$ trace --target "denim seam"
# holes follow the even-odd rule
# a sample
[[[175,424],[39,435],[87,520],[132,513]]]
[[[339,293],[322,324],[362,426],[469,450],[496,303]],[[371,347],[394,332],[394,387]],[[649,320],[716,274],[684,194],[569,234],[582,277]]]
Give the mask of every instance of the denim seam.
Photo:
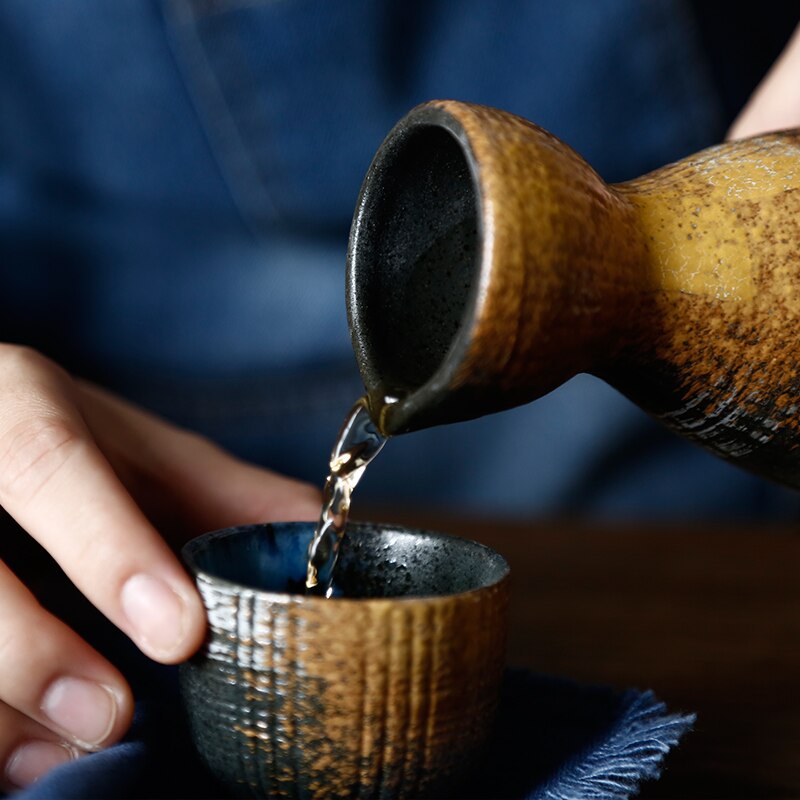
[[[195,18],[206,17],[204,18],[212,17],[218,14],[223,14],[235,10],[244,9],[283,2],[283,0],[194,0],[192,4]]]
[[[257,162],[253,158],[218,77],[210,61],[195,23],[198,18],[188,0],[161,0],[164,18],[166,22],[170,47],[207,139],[241,217],[253,235],[258,236],[261,227],[256,220],[265,216],[274,217],[278,214],[260,174]]]

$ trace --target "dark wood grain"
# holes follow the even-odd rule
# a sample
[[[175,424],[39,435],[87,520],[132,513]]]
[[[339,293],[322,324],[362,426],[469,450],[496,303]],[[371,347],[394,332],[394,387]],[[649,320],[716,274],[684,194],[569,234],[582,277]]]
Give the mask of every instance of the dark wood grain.
[[[509,661],[538,671],[573,677],[582,681],[651,689],[673,709],[697,712],[697,727],[668,758],[662,779],[643,788],[644,798],[800,798],[800,648],[800,535],[794,530],[645,524],[599,525],[556,520],[525,523],[503,523],[420,513],[360,509],[361,515],[437,529],[481,540],[506,556],[512,567],[514,581]]]

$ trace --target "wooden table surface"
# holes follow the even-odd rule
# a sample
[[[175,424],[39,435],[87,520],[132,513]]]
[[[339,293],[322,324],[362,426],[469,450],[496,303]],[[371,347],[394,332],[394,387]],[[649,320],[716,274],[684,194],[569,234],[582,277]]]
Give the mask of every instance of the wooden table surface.
[[[748,527],[711,527],[703,525],[592,524],[563,521],[504,523],[409,512],[369,512],[361,516],[432,528],[480,540],[502,553],[512,566],[513,586],[509,663],[586,682],[651,689],[674,710],[694,711],[698,716],[696,728],[667,759],[662,780],[645,785],[640,798],[800,798],[800,530]]]

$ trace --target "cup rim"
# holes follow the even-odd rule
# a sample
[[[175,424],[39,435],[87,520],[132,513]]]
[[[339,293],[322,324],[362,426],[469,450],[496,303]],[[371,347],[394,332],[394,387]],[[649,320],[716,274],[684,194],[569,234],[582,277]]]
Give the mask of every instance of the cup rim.
[[[301,528],[314,524],[307,521],[276,521],[238,525],[206,532],[195,537],[181,547],[181,556],[184,564],[197,582],[217,587],[225,587],[237,593],[248,592],[273,603],[314,605],[318,603],[354,605],[374,604],[379,606],[414,603],[438,604],[452,602],[497,589],[510,583],[511,569],[505,557],[490,547],[480,542],[451,534],[387,522],[363,521],[348,522],[348,529],[373,527],[388,528],[399,533],[422,534],[429,538],[452,541],[456,540],[485,551],[499,562],[502,570],[497,580],[475,588],[446,594],[403,595],[387,597],[328,597],[269,590],[224,578],[200,567],[195,558],[196,553],[210,542],[251,531],[255,528],[277,525]]]

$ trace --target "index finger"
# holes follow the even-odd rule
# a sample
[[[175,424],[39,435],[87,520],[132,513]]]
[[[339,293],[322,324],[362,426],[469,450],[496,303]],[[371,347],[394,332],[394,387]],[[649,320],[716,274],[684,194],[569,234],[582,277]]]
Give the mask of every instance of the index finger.
[[[29,351],[3,351],[0,359],[0,504],[51,554],[84,595],[148,655],[167,664],[188,658],[201,643],[205,628],[205,613],[192,581],[164,541],[140,511],[97,446],[70,395],[73,391],[69,377],[41,356]]]

